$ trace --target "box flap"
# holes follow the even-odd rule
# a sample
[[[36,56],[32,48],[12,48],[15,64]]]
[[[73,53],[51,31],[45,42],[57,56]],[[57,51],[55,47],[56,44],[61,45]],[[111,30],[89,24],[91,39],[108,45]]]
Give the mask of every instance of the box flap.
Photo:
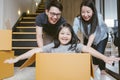
[[[12,30],[0,30],[0,50],[12,50]]]
[[[44,53],[42,54],[36,54],[36,80],[90,80],[91,74],[91,56],[88,54],[78,54],[74,53],[70,54],[71,53],[67,54],[69,53]]]
[[[94,72],[93,68],[92,57],[91,58],[91,77],[94,78]]]
[[[7,78],[14,75],[14,65],[12,64],[7,64],[3,62],[6,60],[6,59],[14,57],[14,51],[0,51],[0,80],[6,78]]]
[[[26,61],[25,62],[24,64],[20,66],[20,69],[22,69],[28,66],[29,66],[35,62],[35,55],[36,57],[35,53],[33,56]]]

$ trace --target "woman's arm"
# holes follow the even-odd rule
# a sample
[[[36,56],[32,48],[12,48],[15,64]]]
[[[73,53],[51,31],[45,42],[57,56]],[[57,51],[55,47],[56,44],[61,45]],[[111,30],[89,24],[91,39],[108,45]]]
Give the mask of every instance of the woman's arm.
[[[40,48],[35,48],[31,50],[30,50],[27,52],[15,58],[13,58],[5,60],[5,63],[9,63],[10,64],[15,63],[21,60],[23,60],[29,58],[36,53],[41,52],[42,52],[42,49]]]
[[[75,33],[76,35],[78,31],[80,26],[79,18],[77,17],[75,17],[73,23],[73,29]]]
[[[95,57],[100,59],[109,64],[111,64],[115,61],[119,61],[120,59],[120,58],[110,57],[105,56],[94,49],[88,46],[84,46],[83,44],[82,51],[83,52],[90,53],[91,55]]]
[[[91,34],[89,37],[88,41],[87,46],[91,46],[94,40],[95,36],[94,34]]]

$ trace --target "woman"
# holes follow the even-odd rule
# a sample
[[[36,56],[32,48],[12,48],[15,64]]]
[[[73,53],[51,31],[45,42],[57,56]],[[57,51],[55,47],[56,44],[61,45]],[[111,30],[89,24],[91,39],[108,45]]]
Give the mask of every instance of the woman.
[[[77,35],[78,30],[79,31],[83,34],[84,40],[85,41],[83,41],[85,45],[90,46],[91,46],[99,52],[103,54],[104,54],[106,45],[107,44],[108,36],[108,29],[106,25],[103,20],[102,16],[99,14],[98,14],[93,1],[89,0],[85,0],[87,1],[83,1],[81,4],[80,9],[80,16],[78,16],[74,19],[73,26],[75,32]],[[101,74],[105,74],[105,64],[102,60],[96,59],[98,58],[93,57],[93,65],[94,63],[95,67],[98,67],[98,65],[101,71]],[[94,69],[96,70],[98,68]]]
[[[54,40],[54,42],[42,47],[43,48],[36,48],[29,51],[15,58],[13,58],[5,60],[5,63],[11,63],[9,64],[14,63],[15,63],[19,61],[19,60],[23,60],[24,59],[29,58],[34,54],[40,52],[55,53],[57,52],[62,53],[66,52],[64,53],[78,53],[82,52],[89,53],[94,56],[100,59],[101,59],[106,62],[110,64],[111,64],[115,61],[119,61],[120,59],[120,58],[114,58],[105,56],[101,54],[92,48],[88,46],[86,46],[80,43],[79,39],[78,38],[74,32],[72,26],[70,24],[66,23],[65,23],[61,25],[58,30],[56,36]]]

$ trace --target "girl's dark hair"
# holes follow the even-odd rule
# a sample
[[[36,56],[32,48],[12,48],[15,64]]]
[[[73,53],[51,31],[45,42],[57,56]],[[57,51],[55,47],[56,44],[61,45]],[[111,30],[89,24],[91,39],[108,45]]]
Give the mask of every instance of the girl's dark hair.
[[[63,7],[61,3],[56,0],[55,0],[51,1],[51,2],[47,4],[46,9],[49,10],[50,10],[51,7],[56,7],[57,8],[62,12],[63,11]]]
[[[98,25],[98,20],[97,11],[95,6],[93,0],[86,0],[82,2],[80,6],[80,17],[81,15],[81,11],[83,6],[86,6],[92,9],[93,13],[93,15],[91,19],[87,22],[81,17],[81,20],[83,24],[84,29],[87,35],[88,35],[88,30],[87,26],[90,22],[91,27],[90,34],[89,35],[95,32],[95,30]]]
[[[77,43],[81,42],[80,41],[77,36],[74,32],[74,31],[71,25],[67,23],[64,23],[58,28],[54,41],[55,46],[52,48],[58,48],[60,46],[60,42],[58,36],[59,38],[59,32],[65,27],[69,29],[72,35],[71,41],[67,44],[71,44],[71,45],[68,50],[75,50],[77,45]]]

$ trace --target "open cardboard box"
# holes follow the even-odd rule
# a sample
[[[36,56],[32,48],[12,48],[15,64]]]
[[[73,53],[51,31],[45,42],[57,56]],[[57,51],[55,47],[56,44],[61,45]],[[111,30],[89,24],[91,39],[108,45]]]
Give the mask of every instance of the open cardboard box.
[[[12,50],[12,30],[0,30],[0,50]]]
[[[26,67],[30,65],[35,61],[36,61],[36,80],[90,80],[91,75],[93,78],[93,71],[92,67],[91,58],[90,54],[84,53],[85,54],[68,53],[70,54],[62,53],[37,53],[34,55],[23,64],[20,68],[22,68]]]
[[[2,80],[2,79],[10,77],[14,75],[14,65],[12,64],[8,64],[4,63],[5,60],[9,58],[13,58],[14,56],[14,51],[0,51],[0,80]]]

